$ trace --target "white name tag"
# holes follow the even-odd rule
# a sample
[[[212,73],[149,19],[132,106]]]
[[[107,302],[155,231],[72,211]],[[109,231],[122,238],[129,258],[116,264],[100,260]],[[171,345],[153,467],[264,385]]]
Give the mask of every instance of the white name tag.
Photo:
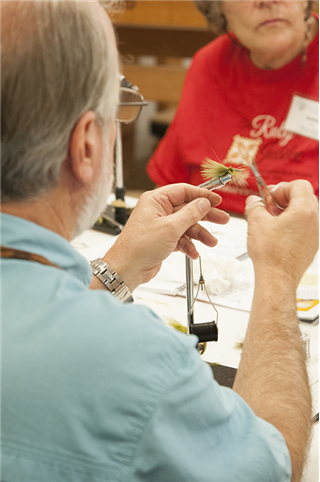
[[[303,97],[296,95],[294,95],[285,124],[285,129],[290,132],[316,140],[319,140],[319,102]]]

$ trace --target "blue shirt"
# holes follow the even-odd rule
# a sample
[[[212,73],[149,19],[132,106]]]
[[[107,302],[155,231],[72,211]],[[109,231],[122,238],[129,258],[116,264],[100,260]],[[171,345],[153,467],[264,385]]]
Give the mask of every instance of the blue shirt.
[[[291,481],[291,466],[288,450],[280,433],[270,424],[257,417],[245,402],[233,390],[219,386],[213,379],[211,369],[201,360],[195,347],[197,340],[169,328],[147,308],[135,305],[123,305],[105,290],[88,290],[91,279],[91,270],[86,260],[74,250],[64,238],[37,225],[17,217],[1,214],[2,245],[40,254],[59,266],[62,270],[34,262],[11,259],[1,259],[2,279],[2,469],[1,480],[8,482],[127,482],[147,481],[158,482],[202,481],[235,482]]]

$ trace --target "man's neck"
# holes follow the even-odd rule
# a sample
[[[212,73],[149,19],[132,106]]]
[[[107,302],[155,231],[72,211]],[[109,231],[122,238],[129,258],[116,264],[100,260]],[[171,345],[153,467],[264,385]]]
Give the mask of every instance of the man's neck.
[[[19,217],[32,222],[52,231],[60,235],[70,241],[74,232],[76,215],[72,210],[70,200],[65,198],[61,192],[52,191],[52,192],[42,197],[29,201],[11,202],[1,204],[1,212],[11,215]]]

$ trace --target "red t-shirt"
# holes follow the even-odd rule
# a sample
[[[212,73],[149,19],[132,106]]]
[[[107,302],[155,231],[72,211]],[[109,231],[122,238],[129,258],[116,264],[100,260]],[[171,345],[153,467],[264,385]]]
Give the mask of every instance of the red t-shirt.
[[[256,161],[259,169],[267,184],[274,184],[295,179],[307,179],[313,184],[316,194],[319,194],[319,162],[318,141],[300,135],[289,133],[282,126],[287,116],[294,93],[318,101],[319,97],[319,33],[307,49],[307,62],[303,65],[300,54],[287,65],[277,70],[261,70],[251,63],[247,49],[233,43],[227,35],[223,35],[207,45],[197,52],[188,71],[184,85],[180,103],[174,119],[147,166],[148,175],[158,186],[178,182],[185,182],[197,185],[203,182],[200,167],[205,157],[218,160],[216,156],[228,165],[241,163],[241,141],[246,138],[245,142],[261,142],[256,153]],[[228,211],[243,213],[245,204],[245,198],[250,194],[257,192],[257,186],[252,174],[248,180],[248,186],[239,189],[230,183],[218,191],[223,199],[220,207]]]

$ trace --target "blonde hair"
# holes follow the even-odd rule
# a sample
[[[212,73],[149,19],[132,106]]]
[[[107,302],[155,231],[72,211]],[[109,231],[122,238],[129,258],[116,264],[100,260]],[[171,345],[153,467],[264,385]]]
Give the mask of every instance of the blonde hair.
[[[93,110],[99,122],[103,123],[114,117],[118,101],[118,59],[115,45],[108,38],[106,32],[106,23],[99,13],[98,3],[94,1],[88,2],[45,0],[43,1],[14,1],[2,2],[1,35],[2,39],[1,66],[1,106],[2,110],[1,143],[2,156],[1,169],[1,190],[2,202],[28,199],[39,196],[56,186],[61,166],[67,155],[70,135],[77,122],[86,111]]]

